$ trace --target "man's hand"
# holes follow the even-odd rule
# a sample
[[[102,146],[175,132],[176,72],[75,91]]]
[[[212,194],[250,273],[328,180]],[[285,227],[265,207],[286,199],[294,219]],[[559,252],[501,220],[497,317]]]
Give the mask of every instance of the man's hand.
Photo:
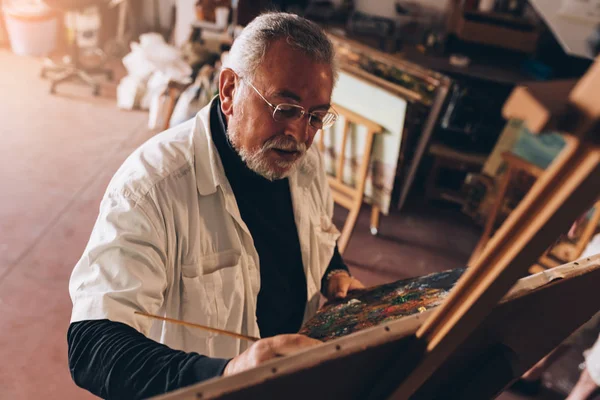
[[[364,289],[365,287],[360,281],[352,277],[345,271],[341,271],[336,273],[329,278],[327,283],[327,287],[326,296],[328,300],[341,299],[346,297],[348,291],[359,289]]]
[[[222,376],[227,376],[241,372],[255,367],[267,361],[279,356],[289,355],[299,351],[323,343],[315,339],[310,338],[304,335],[294,334],[285,334],[263,339],[256,342],[243,353],[233,358],[227,365]]]

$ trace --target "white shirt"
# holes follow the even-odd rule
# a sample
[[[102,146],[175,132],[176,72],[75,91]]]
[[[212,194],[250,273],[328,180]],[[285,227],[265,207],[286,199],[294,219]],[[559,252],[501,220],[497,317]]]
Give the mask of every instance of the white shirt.
[[[73,306],[71,321],[106,319],[127,324],[149,337],[172,348],[217,357],[227,358],[236,356],[250,345],[245,341],[156,320],[134,314],[136,310],[228,330],[256,337],[260,336],[256,318],[257,297],[260,289],[260,262],[249,231],[242,219],[232,190],[210,133],[210,103],[193,120],[155,136],[130,155],[110,182],[100,206],[99,215],[84,253],[72,272],[69,288]],[[290,189],[307,284],[307,303],[304,320],[314,315],[318,307],[321,279],[332,257],[339,232],[332,223],[333,203],[320,155],[315,146],[310,149],[302,163],[290,177]]]
[[[596,385],[600,386],[600,335],[594,345],[585,356],[586,360],[586,367],[592,379],[596,384]]]

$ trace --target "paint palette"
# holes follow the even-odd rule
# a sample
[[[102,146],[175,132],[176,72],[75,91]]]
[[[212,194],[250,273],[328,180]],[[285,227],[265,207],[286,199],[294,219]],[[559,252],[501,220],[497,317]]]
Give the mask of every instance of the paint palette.
[[[461,268],[414,278],[406,279],[350,293],[345,299],[329,302],[322,307],[313,318],[308,321],[302,328],[299,333],[322,341],[326,341],[341,337],[363,329],[369,328],[383,323],[421,312],[439,305],[447,296],[465,270]]]

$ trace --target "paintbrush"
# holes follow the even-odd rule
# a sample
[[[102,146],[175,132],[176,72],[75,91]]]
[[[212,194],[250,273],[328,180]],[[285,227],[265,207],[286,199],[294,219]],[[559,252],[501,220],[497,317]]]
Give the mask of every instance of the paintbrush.
[[[259,338],[244,335],[230,331],[220,329],[211,327],[189,322],[184,321],[155,315],[137,311],[133,313],[140,315],[150,318],[156,319],[194,328],[201,329],[207,331],[232,337],[245,340],[252,342],[255,342],[259,340]]]

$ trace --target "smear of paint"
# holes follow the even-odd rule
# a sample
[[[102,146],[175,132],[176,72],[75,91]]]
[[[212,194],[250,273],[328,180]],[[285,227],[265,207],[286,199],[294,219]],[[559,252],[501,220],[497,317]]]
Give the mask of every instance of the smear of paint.
[[[375,287],[362,291],[351,293],[344,299],[338,300],[328,303],[318,311],[316,315],[303,326],[299,333],[322,341],[326,341],[410,315],[419,313],[439,305],[447,296],[466,269],[462,268],[399,281]]]

